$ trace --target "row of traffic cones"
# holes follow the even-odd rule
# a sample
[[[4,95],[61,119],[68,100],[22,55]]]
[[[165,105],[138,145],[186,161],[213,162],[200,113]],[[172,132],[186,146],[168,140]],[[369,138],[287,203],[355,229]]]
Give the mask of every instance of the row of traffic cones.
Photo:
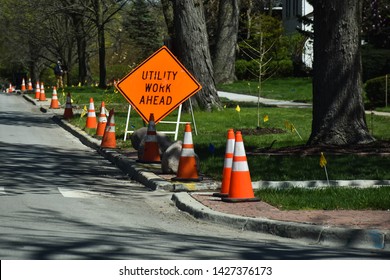
[[[251,179],[244,146],[242,134],[239,130],[234,134],[233,129],[228,129],[222,183],[220,192],[213,195],[221,197],[222,201],[230,202],[255,201],[260,200],[254,196]],[[96,136],[102,136],[101,148],[116,148],[115,128],[114,109],[110,111],[108,118],[106,116],[106,111],[104,102],[102,102],[98,121],[96,119],[96,115],[94,107],[93,98],[90,98],[90,102],[88,112],[86,124],[86,128],[96,128]],[[201,181],[202,177],[198,173],[197,163],[194,150],[194,145],[192,139],[192,131],[191,126],[188,122],[185,127],[184,139],[181,152],[177,174],[172,180],[183,181]],[[157,163],[161,162],[157,137],[157,133],[155,125],[154,114],[150,114],[143,156],[139,161],[145,163]],[[70,94],[68,94],[64,117],[66,119],[73,117],[72,107]]]
[[[235,135],[233,129],[229,129],[227,135],[227,140],[225,152],[223,175],[220,193],[215,193],[214,196],[221,197],[222,201],[229,202],[240,202],[259,201],[259,199],[254,196],[250,173],[247,161],[242,135],[240,131],[237,131]]]
[[[26,87],[25,79],[23,77],[22,82],[20,90],[22,92],[24,92],[28,90],[32,91],[33,89],[31,81],[31,79],[29,79],[28,87]],[[17,89],[11,84],[13,83],[10,83],[8,88],[6,90],[7,93],[11,93],[15,91]]]
[[[37,82],[35,92],[35,99],[37,99],[39,101],[46,101],[46,97],[44,84],[42,83]],[[54,85],[53,89],[50,107],[52,109],[60,109],[60,104],[58,99],[57,90],[55,86]]]
[[[26,85],[25,80],[23,77],[21,87],[21,91],[23,92],[28,90],[29,91],[33,91],[33,87],[32,84],[31,79],[30,77],[26,88]]]
[[[106,110],[104,101],[101,103],[100,112],[98,120],[97,121],[96,115],[93,98],[90,98],[89,106],[88,111],[86,123],[86,128],[96,129],[96,136],[102,136],[101,148],[116,148],[115,122],[114,109],[110,110],[108,119],[106,115]],[[72,99],[70,93],[68,93],[65,106],[63,118],[66,119],[70,119],[74,116],[73,112],[72,103]]]

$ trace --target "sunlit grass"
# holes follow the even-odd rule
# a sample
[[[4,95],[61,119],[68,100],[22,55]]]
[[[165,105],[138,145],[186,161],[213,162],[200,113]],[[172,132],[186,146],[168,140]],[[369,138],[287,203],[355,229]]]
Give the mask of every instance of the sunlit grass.
[[[262,189],[256,191],[256,195],[268,203],[282,210],[360,210],[364,209],[369,210],[390,210],[390,187],[367,188],[363,189],[359,188],[350,188],[330,187],[332,188],[310,189],[297,188],[279,189]]]
[[[194,116],[196,123],[196,127],[192,120],[192,115],[186,111],[182,113],[181,122],[192,122],[193,138],[196,153],[201,157],[201,172],[210,177],[220,180],[222,175],[227,130],[232,127],[235,131],[250,128],[255,129],[260,118],[260,127],[265,127],[282,129],[286,133],[279,134],[257,135],[243,135],[245,148],[247,152],[271,146],[275,148],[290,146],[304,145],[310,136],[311,130],[312,109],[262,107],[258,117],[257,106],[234,102],[226,101],[224,110],[211,112],[195,111]],[[249,153],[248,158],[252,181],[265,180],[325,180],[324,170],[318,164],[319,156],[251,156]],[[330,180],[343,179],[390,179],[390,157],[347,155],[326,155],[328,162],[327,168]],[[70,92],[75,105],[82,109],[84,105],[88,105],[90,97],[93,97],[96,111],[100,110],[100,102],[104,101],[108,110],[115,108],[116,134],[118,147],[124,149],[131,149],[130,141],[123,141],[129,105],[122,95],[111,88],[105,91],[94,87],[73,87],[58,91],[58,96],[64,99],[66,94]],[[390,118],[382,116],[367,114],[367,122],[370,130],[378,140],[390,140],[389,122]],[[128,130],[135,130],[145,125],[136,112],[132,109]],[[70,121],[84,130],[86,119],[77,115]],[[156,127],[158,131],[174,130],[174,125],[158,123]],[[294,125],[299,134],[289,131],[285,126],[286,120]],[[175,121],[177,117],[177,110],[163,120]],[[184,125],[180,124],[178,139],[183,139]],[[95,134],[94,129],[86,131],[91,135]],[[263,121],[264,114],[268,116],[268,122]],[[235,111],[238,104],[241,108],[240,112]],[[51,98],[51,91],[48,91],[47,96]],[[211,151],[210,146],[214,147]]]
[[[303,156],[298,155],[284,156],[260,155],[252,156],[250,152],[260,148],[270,147],[277,148],[291,146],[304,145],[310,136],[312,113],[311,109],[261,107],[258,115],[257,104],[235,102],[224,100],[224,110],[211,112],[195,111],[194,115],[196,126],[190,113],[182,112],[181,122],[191,122],[195,152],[199,155],[201,172],[205,175],[216,180],[221,180],[222,176],[227,130],[232,127],[235,131],[245,129],[256,129],[260,120],[260,128],[277,128],[285,131],[280,134],[254,135],[243,135],[245,148],[248,154],[247,158],[252,181],[317,180],[326,180],[324,169],[319,166],[319,155]],[[374,209],[385,210],[390,209],[390,188],[360,189],[350,189],[333,187],[328,189],[305,190],[296,188],[283,190],[262,189],[255,192],[261,199],[284,210],[295,209]],[[330,180],[343,180],[362,179],[385,180],[390,179],[390,157],[375,155],[366,156],[326,154],[328,175]],[[60,101],[64,105],[67,92],[71,93],[74,106],[78,107],[78,111],[89,104],[89,98],[93,97],[97,114],[100,108],[100,103],[104,100],[107,110],[115,109],[115,120],[117,144],[118,148],[123,150],[132,149],[130,140],[123,141],[129,105],[122,95],[111,88],[107,90],[102,90],[92,87],[75,87],[57,91]],[[274,85],[273,94],[267,97],[278,98],[275,94],[279,90],[284,92],[290,87],[290,93],[281,95],[279,99],[299,100],[310,100],[308,90],[310,82],[306,80],[298,81],[298,85],[287,80],[286,85]],[[371,114],[367,114],[367,125],[377,140],[390,140],[389,122],[390,118]],[[135,110],[131,110],[128,130],[135,130],[145,125]],[[86,117],[81,118],[78,112],[70,122],[94,136],[96,129],[85,129]],[[174,130],[174,125],[160,123],[156,125],[157,131]],[[177,120],[177,110],[168,115],[164,120],[173,121]],[[300,86],[306,88],[306,97],[298,97],[297,93]],[[298,133],[289,131],[285,125],[286,121],[293,124]],[[182,140],[184,132],[184,125],[180,124],[178,139]],[[245,82],[241,82],[241,87],[250,88]],[[47,91],[47,97],[51,98],[51,91]],[[268,121],[264,122],[264,115],[268,115]],[[236,109],[237,104],[241,109],[239,113]]]

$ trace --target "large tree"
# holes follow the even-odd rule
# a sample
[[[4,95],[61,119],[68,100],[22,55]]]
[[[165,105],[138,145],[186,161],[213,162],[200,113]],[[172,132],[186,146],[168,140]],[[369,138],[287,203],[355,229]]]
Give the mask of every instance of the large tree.
[[[139,63],[146,59],[146,58],[160,47],[162,41],[159,37],[158,23],[156,19],[153,15],[152,5],[144,0],[134,0],[130,8],[127,12],[124,17],[123,26],[130,38],[134,43],[132,49],[135,54],[138,58],[137,64]]]
[[[106,79],[107,75],[106,62],[106,28],[107,24],[111,22],[116,14],[121,11],[124,6],[129,0],[89,0],[87,1],[82,1],[80,2],[86,10],[86,15],[95,25],[97,32],[98,53],[99,61],[99,87],[104,88],[106,87]]]
[[[351,144],[362,144],[374,141],[367,128],[363,101],[362,98],[360,41],[362,6],[362,0],[312,0],[314,9],[314,53],[313,76],[313,111],[312,132],[308,144],[346,145]]]
[[[91,82],[91,78],[88,69],[88,52],[87,50],[88,46],[88,42],[90,42],[92,37],[91,35],[92,27],[91,21],[88,20],[85,15],[86,11],[85,7],[80,3],[80,0],[59,0],[59,4],[58,11],[66,15],[70,20],[73,28],[73,32],[72,36],[76,42],[77,50],[78,76],[78,82],[83,85],[87,82]],[[53,5],[55,2],[53,0]]]
[[[216,83],[230,83],[236,80],[235,71],[235,62],[236,58],[237,42],[239,19],[239,0],[220,0],[219,5],[218,27],[216,37],[217,37],[216,41],[215,52],[213,58],[213,64],[215,72],[215,77]]]
[[[187,68],[202,85],[202,90],[197,93],[193,99],[195,107],[199,107],[209,112],[213,108],[221,108],[221,103],[216,90],[214,78],[213,67],[211,59],[204,12],[203,0],[173,0],[174,20],[174,24],[175,30],[173,48],[176,55]]]

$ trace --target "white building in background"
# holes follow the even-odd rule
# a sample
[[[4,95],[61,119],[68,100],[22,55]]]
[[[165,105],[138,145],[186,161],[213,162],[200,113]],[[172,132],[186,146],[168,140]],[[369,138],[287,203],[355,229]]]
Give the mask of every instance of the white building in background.
[[[286,35],[292,35],[298,32],[297,29],[308,31],[313,31],[313,27],[306,25],[298,21],[298,16],[306,16],[313,19],[313,7],[305,0],[283,0],[283,6],[282,17],[284,29]],[[303,49],[302,59],[306,66],[312,68],[313,58],[313,47],[312,40],[308,39],[305,44],[304,51]]]

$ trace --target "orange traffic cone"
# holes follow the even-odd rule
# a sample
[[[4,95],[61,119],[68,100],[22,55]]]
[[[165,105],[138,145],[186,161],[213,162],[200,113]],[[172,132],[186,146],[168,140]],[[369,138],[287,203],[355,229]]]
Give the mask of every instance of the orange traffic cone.
[[[11,83],[9,84],[8,93],[12,93],[14,91],[13,88],[12,84]]]
[[[45,84],[41,83],[41,88],[40,92],[39,101],[46,101],[46,99],[44,85]]]
[[[102,148],[116,148],[116,143],[115,128],[114,109],[111,109],[109,113],[109,117],[108,118],[107,123],[102,140],[101,145]]]
[[[178,166],[177,177],[171,179],[173,180],[180,181],[201,181],[203,178],[199,176],[198,172],[197,163],[195,155],[193,142],[192,139],[192,132],[191,127],[188,122],[185,126],[184,140]]]
[[[225,152],[224,166],[223,170],[222,179],[221,189],[220,193],[216,193],[212,194],[215,196],[222,197],[227,197],[229,193],[229,189],[230,185],[231,175],[233,160],[235,141],[235,137],[233,129],[229,129],[227,135],[227,140]]]
[[[65,118],[63,119],[69,119],[73,117],[72,101],[70,93],[68,93],[66,101],[66,104],[63,117]]]
[[[259,199],[254,196],[251,179],[244,146],[241,132],[237,130],[235,138],[235,144],[230,184],[228,197],[222,197],[222,201],[229,202],[242,202],[259,201]]]
[[[36,84],[35,95],[35,99],[39,99],[40,97],[40,84],[38,80]]]
[[[154,118],[154,114],[152,112],[150,115],[147,132],[145,139],[144,148],[142,159],[137,160],[140,162],[147,163],[160,163],[161,161],[158,142],[157,139],[157,135]]]
[[[97,124],[96,113],[95,111],[93,98],[91,97],[90,99],[88,113],[86,121],[86,128],[97,128]]]
[[[104,101],[102,101],[99,115],[97,128],[96,132],[96,136],[102,136],[104,135],[105,127],[106,129],[107,119],[105,105]]]
[[[25,80],[23,77],[21,87],[21,91],[26,91],[26,87]]]
[[[58,109],[60,108],[58,99],[56,87],[54,85],[53,90],[51,102],[50,108],[53,109]]]
[[[32,81],[31,83],[31,78],[29,78],[28,86],[27,89],[28,91],[32,91],[33,90]]]

